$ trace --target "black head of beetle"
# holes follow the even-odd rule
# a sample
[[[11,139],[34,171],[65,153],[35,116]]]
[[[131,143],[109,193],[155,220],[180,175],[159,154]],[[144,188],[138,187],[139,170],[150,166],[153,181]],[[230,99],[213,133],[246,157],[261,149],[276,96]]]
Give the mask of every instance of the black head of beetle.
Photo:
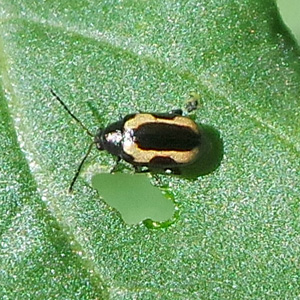
[[[98,150],[105,150],[114,155],[118,157],[122,154],[121,148],[122,146],[122,131],[123,123],[124,122],[120,121],[111,124],[105,128],[103,129],[99,129],[95,136],[94,137],[94,142]]]
[[[202,134],[201,129],[194,121],[187,117],[182,116],[182,110],[175,110],[169,113],[140,113],[127,115],[122,120],[112,123],[103,129],[99,129],[96,135],[93,135],[69,109],[52,89],[51,92],[67,111],[85,130],[94,140],[91,144],[86,154],[82,160],[72,181],[69,190],[71,191],[83,165],[91,150],[94,143],[98,150],[104,150],[117,157],[118,161],[122,159],[134,166],[137,171],[142,170],[142,167],[146,167],[149,171],[154,170],[166,171],[169,173],[180,174],[180,169],[185,166],[192,164],[198,157],[201,151]]]

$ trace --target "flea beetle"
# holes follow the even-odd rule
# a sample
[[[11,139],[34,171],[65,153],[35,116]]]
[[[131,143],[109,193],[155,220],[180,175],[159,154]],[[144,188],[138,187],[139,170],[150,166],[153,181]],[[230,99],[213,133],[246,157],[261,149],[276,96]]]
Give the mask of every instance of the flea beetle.
[[[79,166],[68,191],[72,191],[75,182],[85,161],[95,143],[97,150],[104,150],[117,157],[117,162],[122,159],[132,165],[137,172],[148,171],[160,171],[173,174],[180,174],[180,170],[196,161],[200,152],[202,140],[202,128],[191,119],[182,115],[182,109],[174,110],[169,113],[143,113],[129,114],[122,119],[109,125],[105,128],[100,128],[94,136],[69,109],[55,92],[51,90],[52,95],[59,101],[64,108],[84,129],[94,139]]]

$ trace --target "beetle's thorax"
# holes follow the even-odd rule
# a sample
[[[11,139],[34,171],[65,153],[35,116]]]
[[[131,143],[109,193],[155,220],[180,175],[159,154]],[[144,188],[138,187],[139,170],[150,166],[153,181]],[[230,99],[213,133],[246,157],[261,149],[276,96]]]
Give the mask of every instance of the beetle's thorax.
[[[122,152],[123,134],[122,130],[123,124],[120,122],[115,122],[109,126],[104,129],[99,129],[96,135],[95,136],[94,141],[98,150],[105,150],[114,155],[119,156],[120,156],[121,152]]]

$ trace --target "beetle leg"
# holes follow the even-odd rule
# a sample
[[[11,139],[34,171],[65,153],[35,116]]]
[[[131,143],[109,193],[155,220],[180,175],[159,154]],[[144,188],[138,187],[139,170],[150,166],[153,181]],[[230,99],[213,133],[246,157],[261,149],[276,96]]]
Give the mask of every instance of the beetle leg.
[[[180,168],[172,167],[174,168],[168,168],[164,169],[165,173],[168,174],[180,175],[181,173]]]
[[[182,109],[175,109],[171,111],[170,114],[172,114],[182,116],[183,114],[183,113]]]
[[[135,172],[136,173],[147,173],[151,171],[147,168],[148,169],[143,169],[143,166],[134,166]]]
[[[121,159],[120,157],[117,157],[113,168],[111,169],[110,173],[112,173],[116,172],[118,165]]]

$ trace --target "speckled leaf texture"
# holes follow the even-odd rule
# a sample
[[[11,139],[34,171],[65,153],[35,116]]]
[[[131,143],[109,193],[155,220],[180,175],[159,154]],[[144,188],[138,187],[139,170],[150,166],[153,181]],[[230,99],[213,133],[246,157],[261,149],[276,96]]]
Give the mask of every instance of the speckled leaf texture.
[[[0,299],[7,299],[220,299],[298,299],[300,295],[300,249],[299,236],[300,222],[299,199],[300,102],[299,49],[282,23],[274,1],[236,0],[147,1],[135,0],[112,1],[2,0],[0,7],[1,24],[0,165]],[[191,90],[201,94],[202,105],[195,113],[197,122],[213,126],[219,132],[224,142],[224,157],[217,171],[193,181],[176,177],[159,175],[160,182],[173,196],[179,208],[179,220],[165,229],[151,230],[142,224],[126,225],[117,211],[107,205],[89,185],[86,170],[95,165],[110,169],[115,159],[108,153],[93,151],[72,195],[67,192],[70,181],[91,140],[82,129],[66,113],[49,92],[50,87],[54,89],[89,129],[95,131],[99,125],[87,103],[93,105],[99,113],[102,124],[108,124],[129,113],[140,111],[166,112],[184,105],[184,100]]]

